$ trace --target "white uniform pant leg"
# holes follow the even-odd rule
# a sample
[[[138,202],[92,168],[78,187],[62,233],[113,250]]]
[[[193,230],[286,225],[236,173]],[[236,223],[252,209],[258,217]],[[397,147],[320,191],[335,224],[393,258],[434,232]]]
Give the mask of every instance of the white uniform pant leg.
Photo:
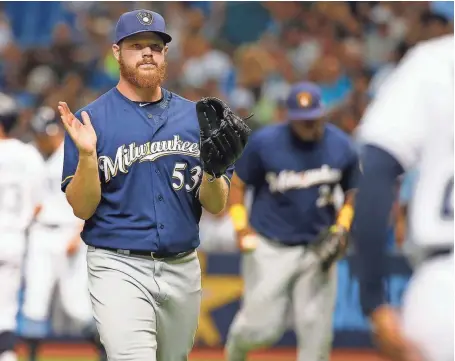
[[[62,234],[52,229],[37,225],[31,228],[30,232],[28,252],[25,262],[25,284],[23,314],[27,318],[33,321],[43,322],[48,319],[52,297],[57,281],[60,276],[60,272],[66,262],[66,244]]]
[[[453,254],[438,257],[425,262],[417,268],[411,279],[403,299],[402,322],[405,335],[416,344],[427,361],[452,361],[454,357],[454,265]]]
[[[92,307],[90,299],[90,295],[88,289],[88,279],[86,255],[87,251],[87,247],[85,244],[81,243],[80,247],[75,255],[66,258],[66,262],[64,262],[58,286],[63,308],[66,314],[73,320],[83,327],[87,326],[92,322],[94,322],[92,312]]]
[[[0,237],[0,333],[5,332],[16,332],[16,318],[19,307],[19,293],[22,276],[22,272],[21,268],[23,263],[23,257],[25,246],[25,238],[23,234],[12,234],[2,233]]]
[[[315,255],[308,250],[302,259],[302,269],[298,276],[293,288],[293,309],[298,347],[298,353],[297,357],[298,361],[329,361],[333,336],[333,317],[336,300],[337,282],[337,268],[335,264],[328,272],[322,271],[319,261]]]
[[[7,332],[16,332],[16,318],[19,306],[19,292],[21,280],[21,271],[19,262],[9,262],[0,260],[0,283],[1,287],[0,298],[0,333]]]

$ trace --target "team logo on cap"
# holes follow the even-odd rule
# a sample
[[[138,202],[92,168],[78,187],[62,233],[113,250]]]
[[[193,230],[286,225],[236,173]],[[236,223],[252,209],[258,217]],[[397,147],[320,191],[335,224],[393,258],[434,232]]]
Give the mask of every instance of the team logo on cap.
[[[141,11],[136,14],[139,21],[142,25],[151,25],[153,21],[153,14],[150,12],[145,11]]]
[[[305,108],[311,105],[312,101],[312,96],[310,93],[306,92],[302,92],[297,94],[297,102],[301,107]]]

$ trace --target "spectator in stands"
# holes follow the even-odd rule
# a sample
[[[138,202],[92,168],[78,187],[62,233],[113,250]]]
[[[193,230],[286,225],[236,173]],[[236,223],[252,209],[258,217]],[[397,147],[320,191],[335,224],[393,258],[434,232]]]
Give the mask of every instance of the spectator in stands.
[[[4,13],[0,11],[0,54],[6,46],[11,42],[12,38],[12,34],[10,26],[8,19]]]

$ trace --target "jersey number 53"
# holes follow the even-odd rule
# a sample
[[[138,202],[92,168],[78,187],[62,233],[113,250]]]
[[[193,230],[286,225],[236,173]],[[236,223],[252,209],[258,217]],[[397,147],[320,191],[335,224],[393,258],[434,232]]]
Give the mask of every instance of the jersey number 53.
[[[193,191],[200,183],[201,178],[202,174],[202,169],[200,166],[196,166],[190,169],[190,180],[185,179],[185,171],[188,165],[187,163],[181,162],[177,162],[174,167],[172,178],[173,178],[172,186],[174,190],[178,191],[184,187],[187,192]]]

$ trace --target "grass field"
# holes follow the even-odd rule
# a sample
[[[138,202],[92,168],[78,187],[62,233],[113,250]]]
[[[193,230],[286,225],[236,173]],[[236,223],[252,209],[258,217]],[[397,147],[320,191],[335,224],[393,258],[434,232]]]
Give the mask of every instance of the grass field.
[[[43,347],[42,352],[42,356],[39,361],[96,361],[97,359],[93,350],[89,345],[57,344],[48,344]],[[249,357],[249,361],[295,361],[296,355],[294,350],[286,349],[274,349],[266,351],[256,352]],[[373,352],[367,351],[345,350],[334,351],[330,361],[386,361],[379,357]],[[189,361],[224,361],[222,350],[202,349],[198,349],[193,352]],[[24,346],[19,348],[20,361],[26,361]]]

